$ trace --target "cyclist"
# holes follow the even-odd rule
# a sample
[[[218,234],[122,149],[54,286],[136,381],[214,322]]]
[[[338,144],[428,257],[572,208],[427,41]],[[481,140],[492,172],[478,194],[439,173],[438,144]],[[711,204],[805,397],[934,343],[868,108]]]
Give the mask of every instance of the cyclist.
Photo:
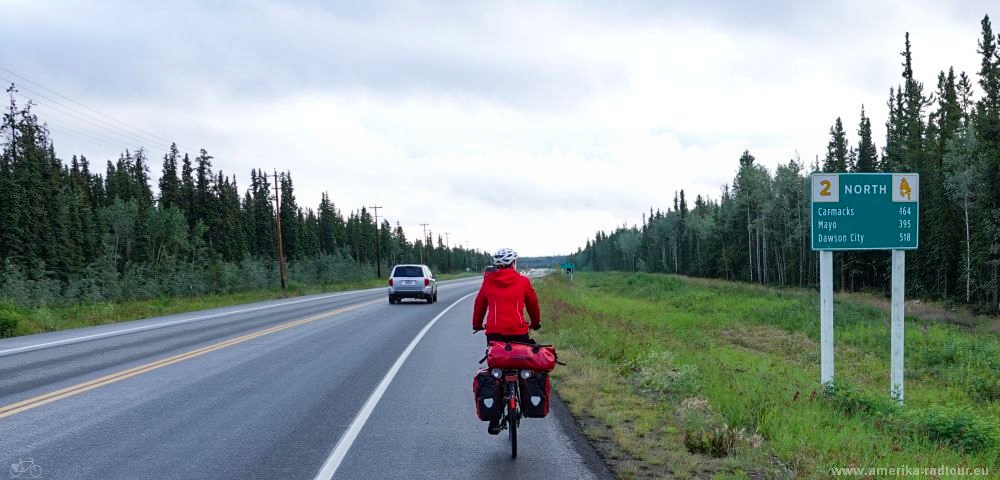
[[[473,331],[485,330],[487,341],[517,341],[533,343],[529,335],[529,328],[537,331],[540,327],[540,313],[537,297],[529,279],[519,273],[516,268],[517,253],[509,248],[501,248],[492,257],[497,270],[484,278],[482,286],[476,297],[472,321]],[[500,429],[498,420],[489,422],[488,432],[493,435],[499,434]],[[526,320],[524,313],[526,308],[530,320]]]

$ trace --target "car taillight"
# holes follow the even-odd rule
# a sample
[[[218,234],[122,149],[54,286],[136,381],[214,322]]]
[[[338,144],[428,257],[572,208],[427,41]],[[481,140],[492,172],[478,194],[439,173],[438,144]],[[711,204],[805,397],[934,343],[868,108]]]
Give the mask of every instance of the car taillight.
[[[388,281],[388,285],[391,286],[393,286],[393,280],[391,277]]]
[[[429,278],[424,278],[424,287],[429,286],[430,282]]]

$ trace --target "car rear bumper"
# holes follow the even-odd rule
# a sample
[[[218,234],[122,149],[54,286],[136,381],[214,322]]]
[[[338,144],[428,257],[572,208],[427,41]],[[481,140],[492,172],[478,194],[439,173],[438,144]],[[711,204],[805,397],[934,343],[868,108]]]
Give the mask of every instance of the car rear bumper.
[[[433,295],[429,292],[426,293],[421,291],[415,292],[411,292],[407,291],[403,292],[390,293],[389,295],[401,299],[405,298],[420,299],[426,299]]]
[[[387,293],[392,296],[398,298],[427,298],[433,294],[433,287],[425,287],[425,288],[413,290],[406,290],[398,288],[391,288],[387,289]]]

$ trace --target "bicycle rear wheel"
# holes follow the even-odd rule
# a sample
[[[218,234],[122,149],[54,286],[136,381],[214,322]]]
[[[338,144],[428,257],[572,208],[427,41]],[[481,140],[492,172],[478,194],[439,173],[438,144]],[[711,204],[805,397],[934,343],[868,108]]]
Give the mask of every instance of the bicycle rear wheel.
[[[518,422],[516,409],[508,412],[508,429],[511,448],[511,455],[512,459],[517,459],[517,436]]]

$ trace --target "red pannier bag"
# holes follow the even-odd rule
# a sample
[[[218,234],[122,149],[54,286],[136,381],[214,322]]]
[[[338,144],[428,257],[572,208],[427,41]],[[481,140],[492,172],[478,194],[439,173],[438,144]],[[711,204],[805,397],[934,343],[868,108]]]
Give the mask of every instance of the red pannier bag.
[[[501,387],[500,380],[492,376],[489,368],[485,368],[478,371],[473,381],[473,389],[476,406],[476,412],[479,419],[484,421],[497,420],[501,418],[503,414],[504,405],[503,398],[503,391]]]
[[[489,342],[487,350],[487,363],[490,368],[511,369],[524,369],[542,372],[551,372],[556,365],[557,357],[554,347],[550,345],[539,345],[509,341],[499,342]]]
[[[534,418],[544,418],[549,412],[549,403],[551,384],[548,374],[543,372],[534,372],[526,378],[522,377],[520,393],[521,395],[521,411],[525,417]]]

